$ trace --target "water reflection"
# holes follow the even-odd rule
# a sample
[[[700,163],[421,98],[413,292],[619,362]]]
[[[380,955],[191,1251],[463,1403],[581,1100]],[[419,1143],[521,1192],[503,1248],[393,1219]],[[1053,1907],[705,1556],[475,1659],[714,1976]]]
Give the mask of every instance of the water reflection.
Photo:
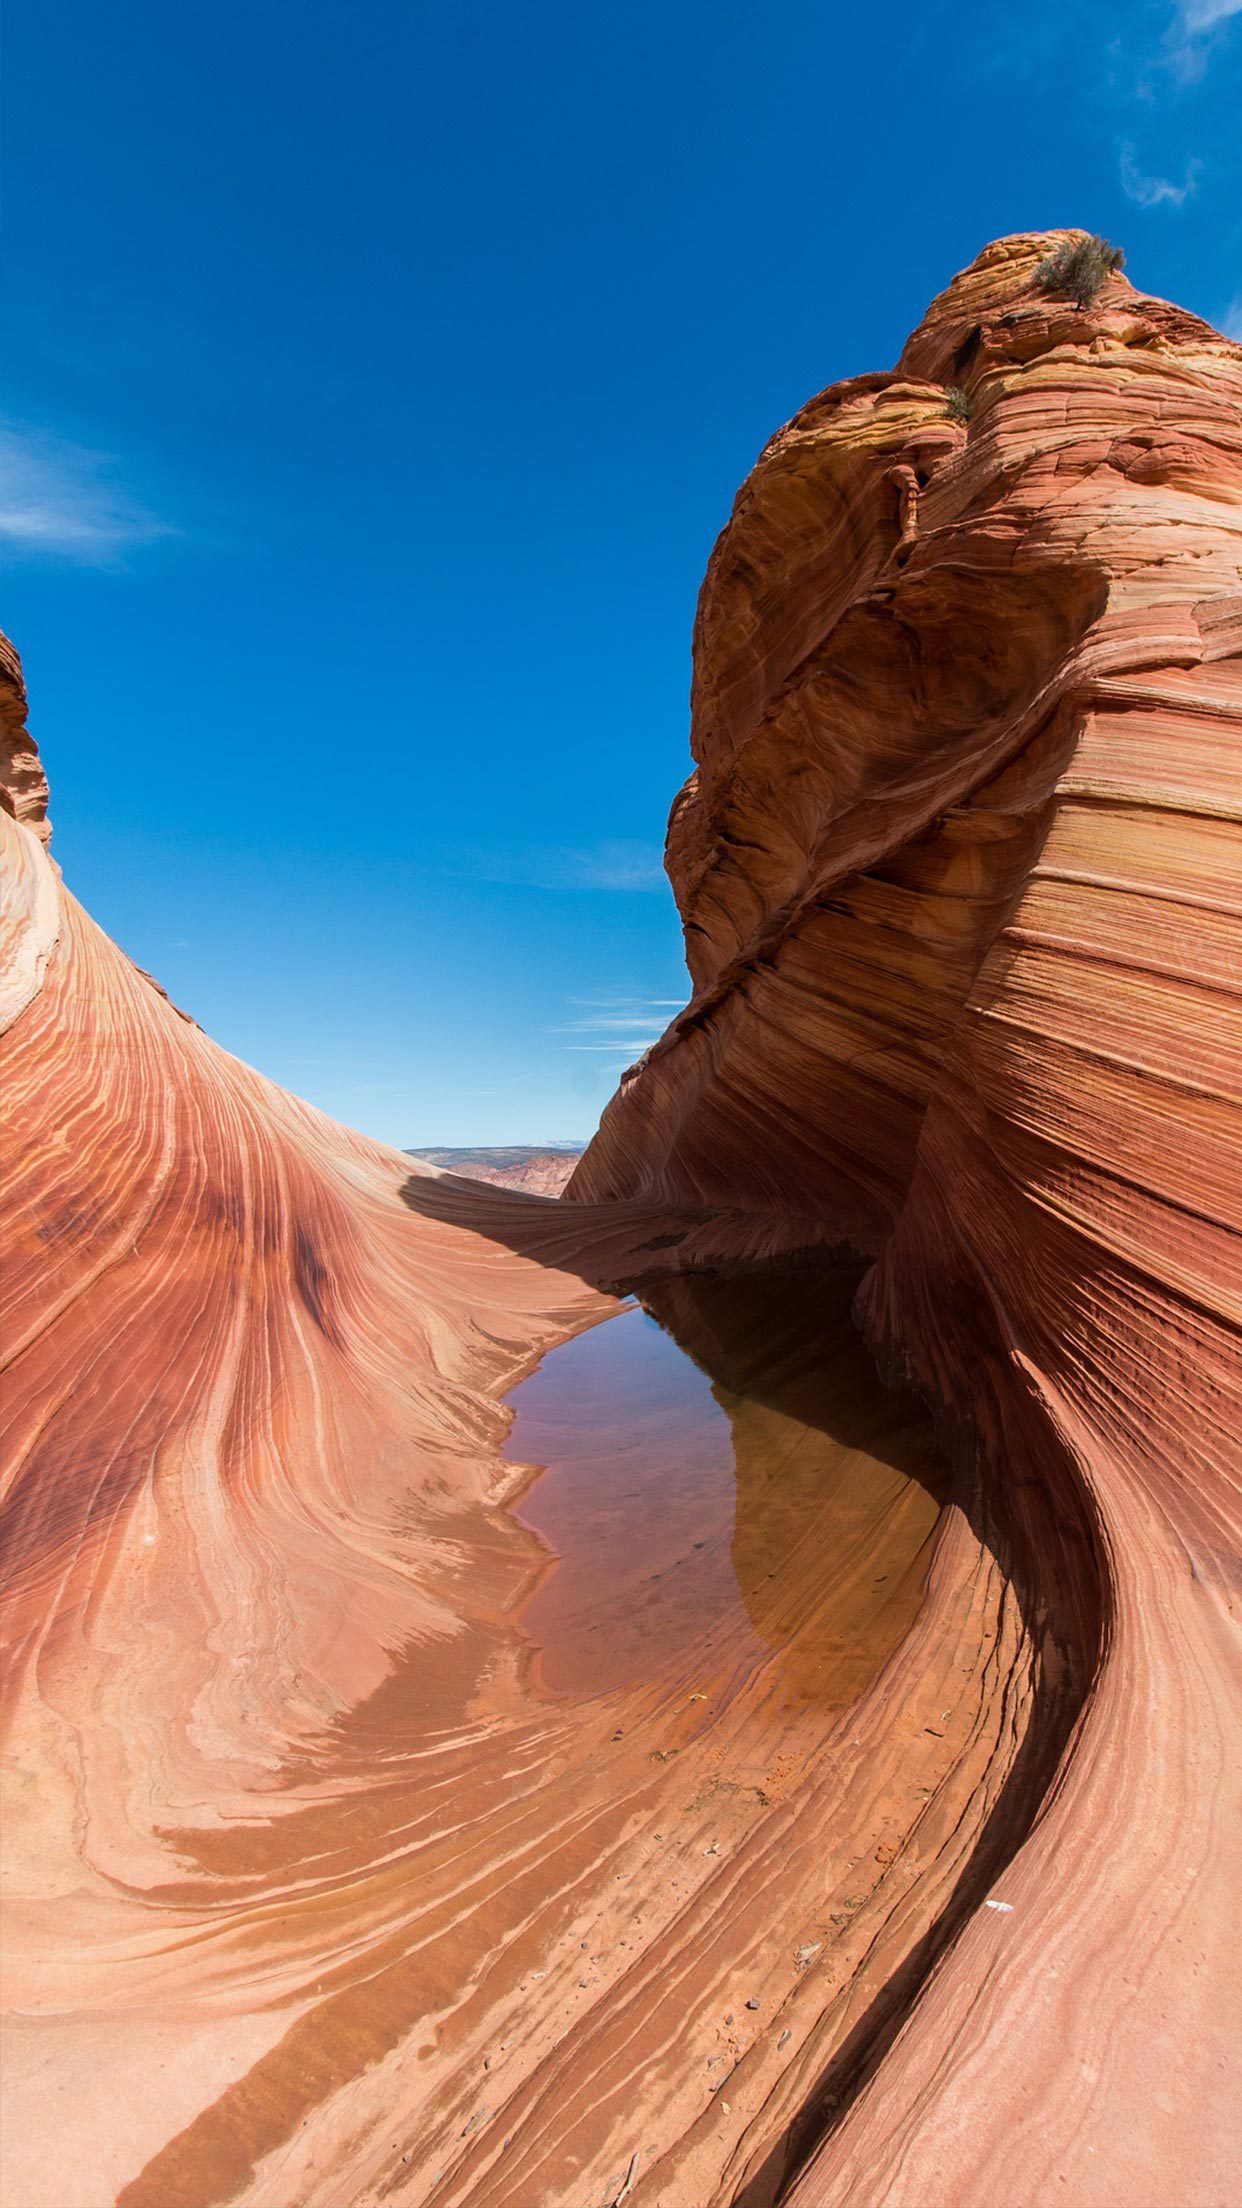
[[[860,1694],[908,1629],[919,1607],[931,1536],[944,1498],[944,1477],[925,1411],[913,1397],[885,1392],[849,1318],[856,1274],[819,1271],[665,1280],[643,1291],[642,1304],[557,1348],[516,1392],[507,1456],[545,1467],[515,1508],[555,1557],[520,1618],[538,1651],[537,1672],[548,1692],[581,1695],[663,1681],[699,1691],[740,1667],[764,1668],[782,1704],[844,1705]]]

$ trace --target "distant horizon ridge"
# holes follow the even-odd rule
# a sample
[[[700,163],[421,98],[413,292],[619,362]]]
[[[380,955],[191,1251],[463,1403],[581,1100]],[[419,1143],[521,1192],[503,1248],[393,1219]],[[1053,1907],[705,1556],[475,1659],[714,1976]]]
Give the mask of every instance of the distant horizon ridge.
[[[552,1151],[581,1153],[587,1147],[588,1139],[561,1138],[523,1144],[446,1144],[423,1146],[405,1146],[402,1154],[427,1158],[443,1154],[465,1155],[496,1154],[502,1153],[514,1156],[526,1156]]]

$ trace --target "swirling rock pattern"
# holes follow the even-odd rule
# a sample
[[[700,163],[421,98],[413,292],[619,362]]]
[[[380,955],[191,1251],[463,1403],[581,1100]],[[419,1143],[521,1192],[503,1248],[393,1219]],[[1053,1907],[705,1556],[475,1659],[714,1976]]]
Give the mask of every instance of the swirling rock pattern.
[[[690,1005],[621,1087],[570,1194],[817,1209],[872,1263],[856,1311],[879,1357],[936,1403],[958,1447],[976,1451],[1014,1571],[1045,1711],[1024,1744],[1039,1773],[1040,1808],[1003,1884],[1009,1908],[977,1911],[906,2010],[899,2038],[847,2096],[793,2198],[804,2203],[1219,2203],[1237,2193],[1238,2141],[1227,2059],[1239,1981],[1228,1896],[1237,1890],[1237,1640],[1229,1616],[1238,1545],[1239,808],[1242,803],[1242,353],[1197,319],[1113,279],[1086,311],[1050,299],[1032,279],[1052,240],[1023,236],[995,244],[935,302],[892,375],[854,379],[815,398],[765,449],[717,546],[701,597],[695,645],[694,774],[672,810],[668,857],[696,990]]]
[[[0,813],[8,872],[38,889],[5,904],[13,937],[37,935],[42,976],[4,1036],[6,1685],[4,2191],[8,2208],[260,2208],[601,2201],[622,2189],[690,2206],[760,2183],[775,2139],[796,2132],[837,2048],[949,1900],[976,1841],[960,1805],[1006,1783],[1014,1708],[991,1687],[998,1660],[1023,1701],[1026,1645],[1008,1618],[1008,1579],[962,1507],[949,1509],[926,1566],[940,1599],[919,1607],[907,1538],[925,1455],[908,1397],[861,1396],[868,1362],[847,1316],[852,1280],[807,1266],[781,1304],[761,1287],[736,1355],[766,1369],[768,1393],[736,1437],[743,1493],[736,1541],[751,1610],[747,1629],[578,1702],[534,1689],[514,1617],[547,1560],[505,1507],[501,1394],[550,1341],[614,1308],[600,1285],[663,1272],[692,1347],[722,1357],[720,1312],[684,1271],[808,1255],[815,1222],[621,1204],[571,1206],[411,1172],[409,1160],[348,1134],[226,1056],[100,933],[62,887],[35,831]],[[764,1480],[765,1421],[781,1437],[832,1339],[842,1405],[813,1460],[830,1485],[824,1543],[773,1589],[767,1567],[786,1492]],[[877,1689],[824,1700],[763,1651],[779,1595],[832,1618],[835,1584],[855,1642],[873,1636]],[[791,1355],[790,1293],[813,1323]]]
[[[4,1250],[6,2208],[558,2208],[918,2202],[920,2208],[1218,2208],[1238,2186],[1226,2058],[1236,1984],[1226,1863],[1238,1651],[1227,1613],[1237,1421],[1236,1092],[1242,355],[1202,324],[1113,280],[1082,312],[1033,287],[1047,238],[993,245],[933,306],[897,369],[825,392],[764,453],[711,564],[696,634],[695,776],[674,811],[669,844],[695,996],[613,1104],[563,1203],[437,1177],[331,1123],[224,1054],[98,931],[58,879],[15,659],[2,661]],[[580,1701],[539,1691],[515,1621],[547,1559],[507,1506],[503,1394],[549,1345],[614,1309],[611,1292],[635,1279],[722,1387],[765,1385],[733,1423],[751,1640],[772,1626],[765,1559],[784,1506],[764,1452],[825,1371],[841,1375],[843,1416],[823,1418],[815,1458],[865,1544],[822,1537],[822,1579],[871,1651],[844,1704],[775,1694],[779,1670],[726,1643],[707,1681],[685,1662]],[[929,1482],[911,1393],[866,1399],[850,1305],[884,1371],[936,1407],[953,1473]],[[807,1285],[756,1295],[740,1342],[700,1274],[777,1263]],[[921,1603],[902,1538],[898,1644],[885,1543],[935,1493]],[[794,1570],[800,1603],[819,1595],[806,1542]]]

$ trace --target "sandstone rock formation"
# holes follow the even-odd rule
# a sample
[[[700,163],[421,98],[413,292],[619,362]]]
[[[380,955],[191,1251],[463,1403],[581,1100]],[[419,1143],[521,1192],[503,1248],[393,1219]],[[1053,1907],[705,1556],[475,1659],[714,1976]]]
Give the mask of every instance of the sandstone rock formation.
[[[547,1559],[502,1506],[503,1392],[552,1340],[615,1307],[593,1284],[730,1252],[779,1253],[789,1229],[737,1219],[671,1221],[666,1207],[569,1207],[413,1172],[410,1160],[339,1128],[217,1049],[93,924],[61,884],[34,821],[4,811],[3,1222],[5,1637],[5,2208],[179,2208],[240,2198],[277,2207],[531,2197],[529,2174],[610,2155],[634,2072],[619,2061],[612,2113],[567,2091],[581,2047],[625,2041],[627,2004],[577,1992],[582,1935],[610,1951],[626,1937],[619,1877],[641,1873],[671,1780],[651,1759],[676,1733],[668,1679],[637,1698],[617,1754],[617,1707],[556,1709],[528,1687],[514,1612]],[[713,1879],[696,1820],[682,1823],[682,1903]],[[795,1741],[811,1785],[826,1726],[818,1719]],[[673,2001],[686,1943],[659,1922]],[[727,1753],[715,1727],[698,1722],[699,1763]],[[533,1999],[554,1950],[562,1966],[545,2002]],[[671,2123],[684,2129],[686,2078],[676,2075]],[[501,2185],[478,2186],[512,2140]]]
[[[1082,311],[1034,288],[1047,238],[996,244],[934,304],[897,368],[823,393],[765,450],[712,560],[695,639],[695,776],[673,811],[669,862],[686,923],[693,1001],[622,1088],[561,1203],[439,1177],[334,1125],[219,1050],[95,928],[58,879],[15,661],[3,661],[3,1233],[6,1603],[5,2208],[586,2208],[587,2201],[762,2208],[777,2200],[950,2208],[1217,2208],[1238,2186],[1228,2041],[1237,1995],[1227,1850],[1236,1770],[1236,1645],[1228,1619],[1238,1424],[1236,1017],[1242,618],[1242,352],[1118,276]],[[539,1690],[517,1618],[547,1559],[506,1506],[503,1394],[552,1342],[606,1314],[636,1281],[723,1389],[764,1388],[736,1417],[740,1557],[754,1633],[775,1632],[762,1560],[783,1498],[753,1475],[767,1433],[798,1410],[810,1366],[856,1371],[850,1305],[887,1374],[935,1405],[952,1466],[919,1604],[905,1578],[895,1647],[887,1582],[825,1531],[809,1552],[878,1656],[840,1703],[793,1697],[728,1647],[706,1685],[684,1667],[577,1702]],[[917,1508],[913,1395],[844,1419],[822,1461],[856,1523],[887,1481],[873,1536]],[[705,1271],[800,1265],[731,1341]],[[795,1304],[824,1352],[779,1361]]]
[[[883,1365],[912,1379],[986,1470],[985,1499],[1023,1614],[1014,1761],[1040,1802],[1004,1887],[1011,1911],[978,1911],[939,1964],[876,2075],[844,2103],[797,2201],[1215,2203],[1238,2185],[1226,2059],[1239,1967],[1224,1931],[1237,1878],[1237,1646],[1227,1609],[1236,1570],[1239,1407],[1239,811],[1242,802],[1242,353],[1201,322],[1114,277],[1086,311],[1049,298],[1032,281],[1050,240],[1026,236],[996,243],[935,302],[894,371],[826,390],[770,442],[739,496],[702,588],[695,644],[693,774],[673,809],[667,862],[684,919],[694,998],[614,1099],[570,1194],[817,1211],[873,1261],[857,1314]],[[967,421],[950,418],[945,387],[965,390]]]

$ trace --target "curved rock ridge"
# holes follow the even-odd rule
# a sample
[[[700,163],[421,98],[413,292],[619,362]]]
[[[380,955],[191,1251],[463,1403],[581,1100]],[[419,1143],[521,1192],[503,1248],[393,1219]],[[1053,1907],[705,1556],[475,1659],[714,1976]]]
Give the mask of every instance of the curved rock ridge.
[[[771,440],[739,495],[702,587],[695,639],[691,778],[672,809],[667,854],[695,990],[688,1007],[620,1086],[569,1195],[807,1210],[871,1263],[854,1308],[882,1366],[926,1395],[958,1452],[979,1464],[997,1541],[1015,1573],[1034,1695],[1016,1754],[1039,1801],[1001,1888],[913,1978],[824,2117],[828,2134],[789,2197],[801,2203],[1217,2204],[1242,2180],[1232,2070],[1239,1969],[1226,1927],[1237,1886],[1238,1441],[1242,837],[1242,351],[1197,319],[1112,277],[1089,309],[1050,298],[1034,281],[1053,234],[996,242],[935,301],[893,372],[830,386]]]
[[[3,974],[10,979],[0,1084],[4,1606],[4,2208],[425,2208],[512,2208],[628,2195],[686,2208],[773,2187],[850,2037],[976,1873],[977,1833],[964,1805],[1012,1787],[1012,1724],[1033,1690],[1028,1644],[967,1483],[947,1493],[915,1399],[878,1392],[848,1311],[855,1280],[825,1267],[819,1221],[641,1204],[567,1205],[435,1175],[327,1120],[222,1052],[96,928],[62,885],[37,827],[3,809]],[[505,1392],[552,1342],[618,1309],[608,1290],[635,1279],[656,1303],[664,1281],[682,1340],[735,1407],[736,1524],[702,1561],[741,1594],[726,1619],[577,1697],[542,1691],[521,1618],[551,1559],[507,1505],[530,1469],[501,1462]],[[778,1292],[765,1275],[730,1332],[719,1273],[776,1263],[797,1269]],[[710,1528],[655,1574],[685,1610]]]
[[[4,2112],[0,2191],[7,2208],[200,2208],[240,2200],[273,2208],[570,2199],[627,2167],[637,2089],[652,2127],[643,2161],[688,2160],[681,2201],[710,2192],[754,2120],[741,2106],[698,2142],[731,1995],[739,1968],[774,2008],[801,1985],[793,1953],[834,1893],[848,1892],[878,1934],[894,1905],[865,1868],[885,1832],[956,1763],[984,1775],[999,1751],[981,1675],[1001,1580],[976,1548],[973,1595],[957,1604],[955,1651],[972,1676],[948,1735],[917,1736],[905,1785],[878,1798],[857,1720],[807,1706],[773,1728],[771,1662],[723,1648],[706,1691],[683,1667],[564,1706],[535,1689],[517,1613],[549,1556],[508,1510],[502,1396],[553,1341],[618,1309],[609,1287],[639,1273],[804,1255],[816,1226],[628,1205],[571,1206],[435,1175],[329,1121],[224,1053],[100,932],[61,884],[38,827],[0,808],[6,890],[0,963],[9,988],[2,1075],[4,1695]],[[910,1406],[877,1409],[846,1453],[889,1481],[874,1518],[877,1556],[911,1481],[883,1469]],[[915,1633],[887,1670],[925,1717],[939,1682],[917,1677]],[[785,1833],[787,1883],[777,1916],[758,1905]],[[835,1882],[824,1888],[825,1796],[835,1818]],[[944,1881],[938,1841],[917,1851],[933,1887]],[[796,2041],[814,2032],[818,2005],[803,1997]]]
[[[933,305],[897,369],[825,392],[767,447],[712,560],[695,637],[695,774],[669,828],[695,997],[619,1093],[564,1202],[440,1176],[331,1122],[224,1053],[103,935],[60,882],[15,656],[1,660],[4,902],[0,928],[5,1629],[3,2208],[771,2208],[777,2200],[877,2208],[1217,2208],[1238,2191],[1230,1829],[1236,1831],[1236,1217],[1242,353],[1200,322],[1113,279],[1085,311],[1034,287],[1051,236],[997,243]],[[673,1555],[670,1603],[732,1567],[740,1600],[640,1677],[631,1650],[584,1696],[542,1686],[524,1625],[552,1559],[511,1506],[532,1468],[502,1461],[507,1392],[553,1344],[611,1314],[634,1288],[706,1374],[730,1423],[736,1491],[729,1556]],[[813,1691],[832,1633],[837,1694]]]

